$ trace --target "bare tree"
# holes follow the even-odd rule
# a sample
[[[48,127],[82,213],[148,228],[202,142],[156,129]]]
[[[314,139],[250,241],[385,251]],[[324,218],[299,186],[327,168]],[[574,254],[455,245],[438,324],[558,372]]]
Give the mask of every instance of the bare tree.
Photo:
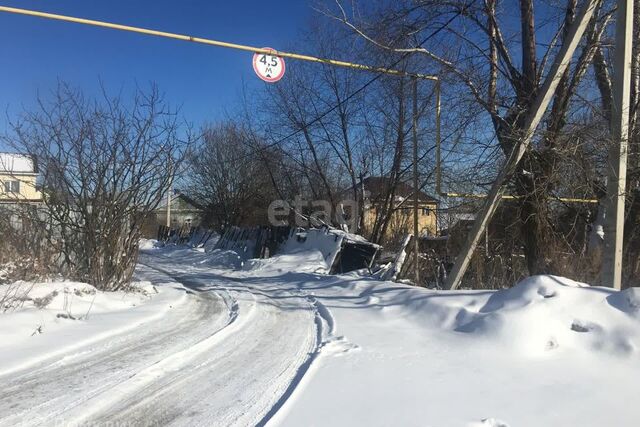
[[[377,243],[383,239],[396,204],[394,193],[398,184],[407,179],[408,163],[405,145],[410,129],[410,115],[406,113],[410,93],[407,80],[346,69],[302,63],[289,71],[287,79],[266,89],[271,97],[277,99],[272,108],[266,109],[262,103],[255,108],[263,118],[262,132],[265,140],[272,138],[283,157],[290,160],[287,168],[303,182],[301,195],[328,201],[335,213],[340,201],[347,198],[358,202],[358,226],[353,231],[364,234]],[[344,28],[336,27],[332,21],[313,20],[305,36],[305,48],[310,49],[325,57],[346,57],[354,61],[387,64],[394,62],[400,68],[407,66],[401,55],[380,54],[367,43]],[[384,190],[384,204],[376,209],[376,217],[365,231],[364,222],[364,200],[361,181],[371,175],[390,177]],[[422,92],[434,89],[422,86],[420,105],[424,104]]]
[[[59,249],[60,256],[56,263],[59,273],[71,279],[88,282],[103,290],[119,290],[129,282],[137,261],[138,245],[142,223],[167,192],[172,179],[168,164],[179,165],[185,150],[191,140],[188,129],[182,129],[176,113],[167,106],[155,85],[148,91],[136,90],[132,100],[128,102],[119,96],[110,98],[104,90],[101,99],[91,99],[61,82],[51,99],[39,100],[37,111],[26,112],[13,124],[11,133],[3,139],[16,150],[31,155],[38,160],[44,201],[39,213],[32,218],[32,227],[46,227],[48,244]]]
[[[482,132],[492,129],[502,155],[509,155],[517,139],[522,135],[525,118],[530,109],[553,56],[563,42],[567,29],[575,17],[577,0],[568,0],[557,5],[547,5],[542,23],[536,22],[534,0],[520,0],[519,24],[515,29],[505,9],[506,4],[495,0],[477,2],[424,0],[419,2],[405,1],[392,3],[381,2],[375,13],[364,15],[355,5],[351,15],[339,1],[335,10],[326,12],[383,51],[408,54],[428,59],[433,69],[439,69],[446,84],[452,87],[449,96],[470,97],[483,110],[478,119],[488,124]],[[567,136],[576,129],[567,127],[569,116],[576,112],[571,101],[575,99],[609,22],[611,11],[601,1],[587,31],[586,39],[575,61],[562,78],[549,115],[533,146],[526,154],[510,184],[511,191],[518,196],[520,237],[530,274],[559,272],[553,256],[548,256],[549,247],[560,247],[562,251],[572,251],[574,243],[558,232],[559,218],[556,195],[567,188],[563,186],[563,169],[572,162],[578,140]],[[380,28],[393,28],[405,35],[393,44],[379,38]],[[583,188],[585,192],[578,197],[594,197],[594,188]],[[586,215],[585,210],[578,210],[575,215]],[[518,60],[514,55],[515,51],[521,56]]]
[[[219,230],[234,225],[259,225],[266,221],[266,210],[271,201],[276,198],[271,169],[266,168],[265,160],[274,154],[255,147],[251,134],[240,125],[229,121],[204,128],[202,142],[188,157],[187,166],[188,193],[206,207],[206,222]],[[269,166],[274,162],[268,161]]]

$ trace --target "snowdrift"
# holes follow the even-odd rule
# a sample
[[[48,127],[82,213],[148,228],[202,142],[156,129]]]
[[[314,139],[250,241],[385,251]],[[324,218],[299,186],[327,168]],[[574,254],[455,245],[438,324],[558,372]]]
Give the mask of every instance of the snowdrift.
[[[192,248],[187,246],[170,245],[163,247],[155,247],[151,249],[141,250],[141,254],[152,255],[158,257],[166,258],[169,263],[173,262],[196,267],[205,267],[213,269],[221,269],[238,270],[242,268],[245,262],[242,256],[233,250],[214,249],[209,251],[205,248]],[[140,261],[144,264],[144,258]]]
[[[397,283],[364,278],[355,273],[331,279],[331,292],[341,289],[351,295],[357,295],[360,305],[378,310],[379,314],[389,321],[400,318],[447,333],[464,340],[508,349],[527,357],[543,357],[576,351],[626,357],[636,353],[640,348],[640,290],[633,288],[618,292],[608,288],[594,287],[557,276],[536,276],[525,279],[512,288],[494,291],[487,290],[434,291]],[[316,229],[297,233],[287,240],[277,255],[268,259],[244,260],[234,251],[215,250],[210,252],[197,252],[192,249],[160,249],[163,255],[199,267],[240,270],[245,274],[272,277],[287,274],[287,280],[300,281],[301,290],[310,285],[317,295],[318,276],[329,273],[343,242],[350,236],[342,231]]]
[[[335,274],[369,267],[380,246],[369,242],[360,236],[333,229],[321,228],[319,229],[301,229],[294,231],[279,249],[275,255],[269,259],[251,260],[246,264],[246,269],[254,270],[270,266],[277,266],[280,272],[284,271],[302,273]]]
[[[154,239],[149,239],[141,238],[139,242],[139,249],[142,250],[150,250],[161,247],[161,243],[158,240]]]
[[[347,235],[346,233],[336,230],[316,229],[312,229],[305,231],[301,231],[294,234],[287,240],[277,255],[273,257],[275,263],[292,266],[295,266],[297,272],[312,272],[324,274],[329,273],[343,242]]]
[[[345,282],[345,286],[358,291],[363,304],[378,308],[382,316],[390,318],[403,318],[488,345],[496,345],[509,348],[526,356],[535,357],[574,351],[595,352],[623,357],[637,353],[640,348],[640,289],[633,288],[622,291],[599,287],[594,287],[557,276],[534,276],[521,281],[512,288],[494,291],[434,291],[416,288],[395,283],[364,280]]]
[[[268,249],[275,251],[271,258],[252,258],[259,246],[253,239],[254,235],[264,237],[269,232],[259,228],[251,229],[232,228],[221,239],[216,238],[203,247],[194,247],[190,245],[163,244],[153,240],[142,239],[139,244],[141,253],[171,258],[184,264],[212,268],[250,271],[269,266],[278,265],[278,271],[301,272],[324,274],[336,274],[370,267],[373,259],[380,247],[369,242],[361,236],[350,234],[340,230],[324,228],[316,229],[287,229],[277,247]]]
[[[590,286],[555,276],[535,276],[522,281],[510,289],[441,291],[422,289],[399,283],[380,281],[352,274],[335,277],[293,273],[285,278],[299,280],[302,294],[309,294],[330,313],[330,324],[337,337],[321,353],[317,373],[310,379],[289,411],[282,414],[282,426],[306,425],[310,414],[321,414],[321,425],[379,425],[507,427],[637,425],[638,410],[610,396],[632,394],[640,380],[639,350],[640,346],[640,291],[633,289],[622,291]]]
[[[101,292],[89,284],[67,281],[38,283],[20,282],[0,286],[0,300],[5,296],[0,312],[0,375],[29,366],[56,355],[90,343],[134,328],[141,323],[160,317],[170,308],[185,301],[186,293],[173,287],[155,287],[149,282],[134,282],[127,292]]]
[[[170,259],[183,264],[218,269],[224,269],[237,270],[242,268],[245,260],[244,256],[233,250],[214,248],[220,237],[216,235],[210,237],[206,242],[199,247],[194,247],[192,243],[183,244],[165,243],[152,239],[140,239],[139,248],[141,253]],[[193,242],[198,242],[202,241],[202,234],[195,233]]]

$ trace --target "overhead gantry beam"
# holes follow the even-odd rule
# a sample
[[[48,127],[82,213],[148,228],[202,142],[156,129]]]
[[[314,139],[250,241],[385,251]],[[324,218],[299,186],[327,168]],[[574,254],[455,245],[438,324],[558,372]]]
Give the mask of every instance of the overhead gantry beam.
[[[155,30],[89,19],[25,9],[4,6],[0,6],[0,12],[31,16],[98,27],[130,32],[185,41],[208,45],[282,57],[354,69],[391,75],[438,81],[438,76],[415,73],[410,73],[399,70],[382,67],[372,66],[344,61],[317,57],[313,56],[262,48],[187,35]]]

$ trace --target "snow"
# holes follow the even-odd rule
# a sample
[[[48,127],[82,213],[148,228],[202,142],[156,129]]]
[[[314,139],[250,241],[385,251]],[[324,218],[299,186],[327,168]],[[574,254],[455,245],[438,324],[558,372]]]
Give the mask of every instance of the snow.
[[[139,240],[139,249],[142,250],[150,250],[156,248],[160,246],[160,242],[158,240],[154,239],[144,239],[144,238]]]
[[[0,153],[0,172],[25,173],[34,173],[34,163],[31,157],[26,155],[10,153]]]
[[[159,283],[155,287],[149,281],[133,283],[130,290],[106,293],[98,291],[91,285],[67,281],[55,281],[42,283],[19,282],[0,286],[0,296],[10,294],[17,296],[12,303],[5,303],[0,314],[0,349],[0,376],[8,373],[27,368],[43,361],[113,335],[127,332],[133,328],[162,316],[172,306],[176,306],[184,301],[185,293]]]
[[[588,239],[589,237],[589,247],[591,251],[595,250],[592,248],[601,248],[604,240],[605,235],[604,230],[604,226],[606,219],[606,208],[605,203],[598,203],[598,207],[596,217],[589,232]]]
[[[204,248],[194,248],[184,245],[177,245],[172,244],[165,246],[156,246],[149,248],[143,248],[141,245],[141,253],[158,257],[167,263],[178,262],[184,268],[190,266],[201,267],[218,268],[230,270],[237,270],[243,268],[245,261],[243,257],[237,253],[231,250]],[[253,262],[253,259],[248,262]]]
[[[495,291],[433,291],[351,275],[336,278],[294,274],[301,261],[277,257],[250,274],[265,277],[275,268],[286,275],[288,285],[310,295],[331,314],[333,339],[321,349],[308,375],[274,420],[274,425],[423,425],[446,426],[635,425],[640,411],[613,397],[631,394],[640,378],[638,351],[640,347],[640,291],[633,289],[617,292],[607,288],[593,287],[555,276],[539,276],[526,279],[511,289]]]
[[[290,262],[295,263],[298,271],[306,271],[324,274],[329,272],[339,251],[344,239],[348,238],[349,234],[339,230],[331,230],[324,228],[322,229],[311,229],[307,231],[297,233],[285,242],[276,259],[283,264]]]
[[[153,245],[142,251],[139,276],[154,283],[178,281],[136,308],[113,300],[95,307],[87,320],[58,319],[53,315],[64,311],[64,300],[54,300],[45,333],[31,337],[33,318],[22,329],[21,339],[12,338],[22,350],[30,340],[64,336],[54,330],[58,320],[67,332],[95,322],[101,310],[117,318],[151,304],[163,297],[185,300],[176,310],[166,310],[145,328],[120,332],[93,351],[77,349],[66,360],[63,372],[54,364],[33,373],[36,389],[22,376],[2,375],[6,395],[0,390],[0,426],[56,414],[62,422],[193,425],[354,426],[472,426],[479,427],[636,425],[640,410],[623,397],[633,395],[640,380],[640,292],[636,289],[621,291],[591,286],[555,276],[535,276],[522,281],[510,289],[442,291],[424,289],[368,277],[356,272],[339,276],[325,274],[342,234],[318,230],[288,241],[281,254],[265,260],[244,260],[232,251],[196,249],[171,245],[160,248]],[[92,374],[92,351],[117,352],[102,375]],[[36,399],[18,410],[10,406],[10,397]],[[72,304],[78,317],[86,313],[86,299]],[[58,396],[58,381],[73,384],[64,396]],[[73,289],[76,284],[54,285]],[[174,288],[188,287],[189,294]],[[59,400],[47,404],[53,394]]]

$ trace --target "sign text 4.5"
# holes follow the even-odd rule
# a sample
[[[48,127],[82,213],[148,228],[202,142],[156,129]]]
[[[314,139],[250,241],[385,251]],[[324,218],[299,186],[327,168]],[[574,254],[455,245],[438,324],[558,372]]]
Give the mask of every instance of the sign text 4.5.
[[[272,83],[279,81],[283,76],[285,72],[285,63],[284,58],[274,55],[262,53],[255,53],[253,57],[253,67],[258,77],[267,82]],[[265,48],[263,49],[274,51],[270,48]]]

